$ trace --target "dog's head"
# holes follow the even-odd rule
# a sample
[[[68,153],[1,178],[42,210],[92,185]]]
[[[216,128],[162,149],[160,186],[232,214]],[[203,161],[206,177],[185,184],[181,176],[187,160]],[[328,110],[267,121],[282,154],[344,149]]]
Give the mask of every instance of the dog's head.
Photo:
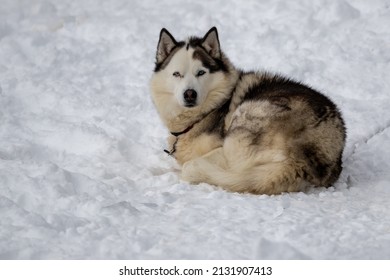
[[[213,26],[202,38],[196,37],[191,37],[184,41],[178,41],[164,28],[161,30],[156,54],[156,60],[154,72],[151,83],[153,98],[160,112],[165,110],[159,108],[162,100],[164,106],[170,105],[170,110],[176,111],[191,110],[205,106],[216,106],[219,101],[226,100],[231,90],[232,84],[230,76],[234,69],[230,62],[221,51],[220,46],[217,29]]]

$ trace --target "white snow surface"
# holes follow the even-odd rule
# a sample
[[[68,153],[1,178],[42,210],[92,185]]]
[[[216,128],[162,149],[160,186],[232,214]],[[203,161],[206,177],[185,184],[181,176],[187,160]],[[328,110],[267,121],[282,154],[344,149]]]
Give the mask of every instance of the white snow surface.
[[[0,259],[390,259],[390,56],[390,9],[388,0],[223,1],[186,0],[142,1],[113,0],[109,1],[1,0],[0,7]],[[304,82],[325,93],[339,106],[345,118],[348,134],[343,158],[344,168],[339,181],[331,188],[310,189],[307,193],[292,193],[273,196],[229,193],[208,184],[192,185],[179,180],[179,166],[163,152],[168,132],[160,120],[150,99],[149,82],[153,70],[156,46],[161,28],[166,27],[178,40],[193,35],[203,36],[213,25],[218,27],[222,48],[238,67],[248,70],[258,69],[277,72]]]

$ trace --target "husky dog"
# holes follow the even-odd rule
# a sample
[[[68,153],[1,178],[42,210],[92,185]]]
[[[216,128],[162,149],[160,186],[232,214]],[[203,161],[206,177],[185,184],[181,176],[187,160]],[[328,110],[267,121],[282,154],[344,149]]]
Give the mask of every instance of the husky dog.
[[[332,101],[317,91],[299,82],[266,72],[248,72],[236,69],[221,50],[217,29],[213,26],[203,38],[191,37],[185,41],[178,41],[165,29],[161,30],[157,49],[155,67],[151,82],[152,99],[162,120],[172,134],[168,139],[169,150],[165,151],[175,158],[182,167],[181,179],[193,183],[206,182],[232,192],[246,192],[256,194],[279,194],[283,192],[305,191],[308,186],[329,187],[338,179],[342,166],[342,155],[346,135],[344,122],[338,109]]]

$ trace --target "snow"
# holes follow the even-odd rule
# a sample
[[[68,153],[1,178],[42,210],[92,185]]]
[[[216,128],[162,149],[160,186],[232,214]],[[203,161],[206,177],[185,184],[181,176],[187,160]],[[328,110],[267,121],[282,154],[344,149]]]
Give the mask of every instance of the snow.
[[[390,101],[390,8],[387,0],[247,1],[137,1],[115,0],[109,1],[1,0],[0,12],[0,259],[390,259],[390,112],[388,108]],[[281,73],[303,81],[324,92],[334,100],[342,110],[349,131],[344,156],[344,169],[338,182],[331,188],[312,189],[305,193],[293,193],[274,196],[228,193],[208,184],[192,185],[179,180],[179,169],[174,160],[163,153],[167,132],[158,117],[151,101],[148,83],[152,72],[159,31],[165,27],[180,40],[190,35],[203,35],[214,25],[218,27],[222,48],[236,65],[245,69],[264,69]]]

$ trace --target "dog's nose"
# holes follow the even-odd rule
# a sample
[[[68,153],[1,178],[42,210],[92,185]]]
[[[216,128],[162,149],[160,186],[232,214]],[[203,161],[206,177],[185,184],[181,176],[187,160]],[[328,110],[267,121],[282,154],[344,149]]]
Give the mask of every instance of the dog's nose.
[[[187,89],[184,93],[184,98],[185,102],[189,105],[195,105],[197,96],[197,92],[195,90],[191,89]]]

